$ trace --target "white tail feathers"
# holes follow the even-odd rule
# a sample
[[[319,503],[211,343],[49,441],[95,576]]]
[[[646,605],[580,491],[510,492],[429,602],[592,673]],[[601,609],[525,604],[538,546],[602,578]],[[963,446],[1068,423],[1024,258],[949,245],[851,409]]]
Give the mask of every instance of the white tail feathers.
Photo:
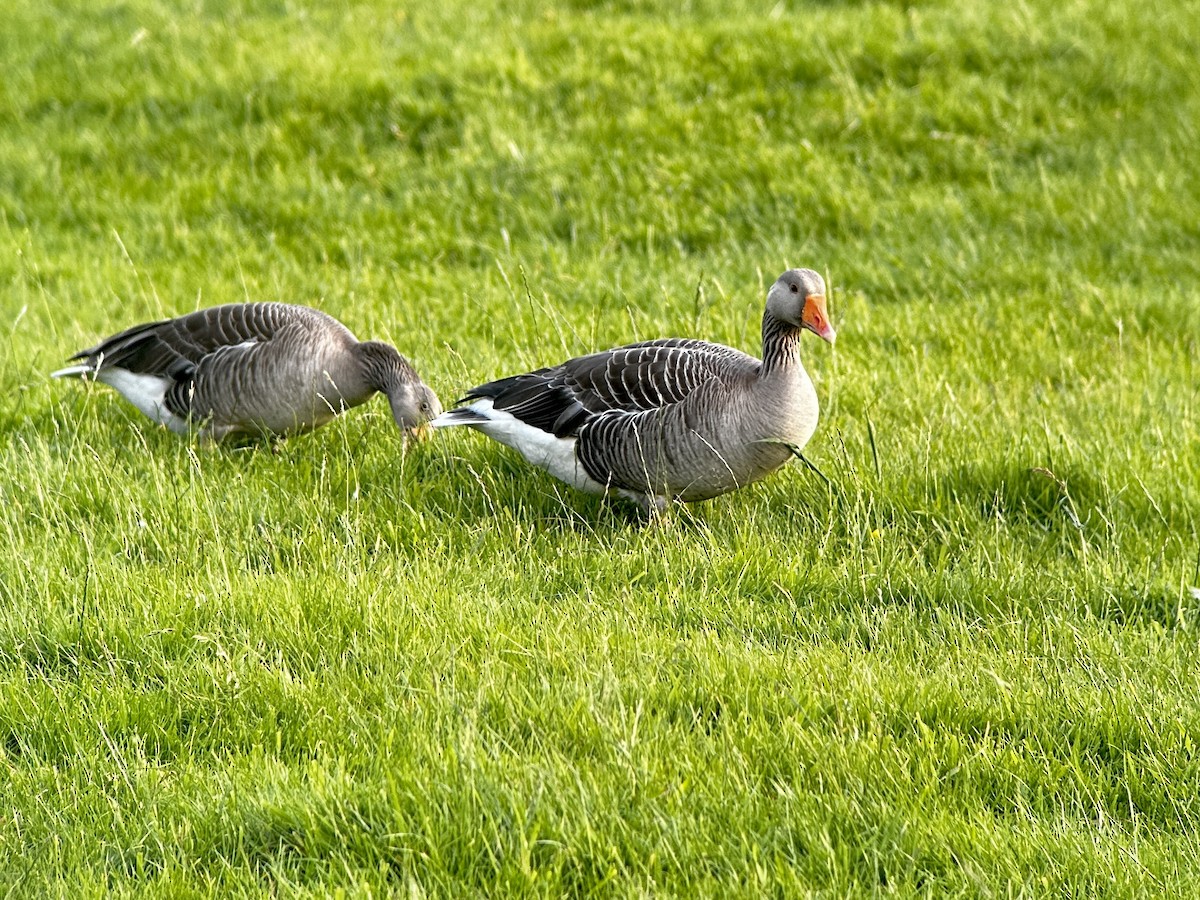
[[[490,421],[490,417],[479,413],[468,407],[459,407],[445,412],[431,420],[428,424],[434,428],[477,425]]]
[[[55,378],[72,377],[77,376],[82,377],[90,375],[94,377],[96,370],[94,366],[86,364],[77,364],[50,373],[50,377]]]

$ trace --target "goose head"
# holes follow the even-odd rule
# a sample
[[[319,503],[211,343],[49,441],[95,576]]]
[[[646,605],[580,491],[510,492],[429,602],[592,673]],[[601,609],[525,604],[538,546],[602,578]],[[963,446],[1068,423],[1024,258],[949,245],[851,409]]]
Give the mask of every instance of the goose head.
[[[826,290],[824,281],[818,273],[810,269],[789,269],[781,275],[768,292],[766,307],[768,313],[777,319],[800,329],[806,329],[832,344],[837,335],[829,320],[826,308]]]
[[[423,440],[429,436],[430,430],[427,423],[442,413],[442,407],[434,391],[414,375],[413,379],[397,383],[389,388],[386,393],[396,425],[405,433],[405,438]]]

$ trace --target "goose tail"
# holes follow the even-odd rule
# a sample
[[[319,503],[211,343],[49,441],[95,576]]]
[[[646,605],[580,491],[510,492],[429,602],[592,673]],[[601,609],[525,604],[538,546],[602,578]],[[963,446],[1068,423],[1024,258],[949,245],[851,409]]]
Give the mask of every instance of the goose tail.
[[[490,421],[489,417],[470,406],[464,406],[449,410],[432,419],[428,424],[434,428],[476,425]]]
[[[96,367],[85,363],[81,363],[63,368],[50,373],[50,377],[54,378],[95,376]]]

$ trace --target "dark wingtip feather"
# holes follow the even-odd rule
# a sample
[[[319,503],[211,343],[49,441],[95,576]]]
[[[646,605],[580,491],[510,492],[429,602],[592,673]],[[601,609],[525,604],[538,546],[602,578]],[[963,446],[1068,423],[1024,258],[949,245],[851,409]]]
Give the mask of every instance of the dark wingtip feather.
[[[462,399],[457,402],[462,403],[480,399],[490,399],[497,400],[507,393],[521,380],[529,377],[525,375],[519,375],[505,378],[479,385],[470,389]]]

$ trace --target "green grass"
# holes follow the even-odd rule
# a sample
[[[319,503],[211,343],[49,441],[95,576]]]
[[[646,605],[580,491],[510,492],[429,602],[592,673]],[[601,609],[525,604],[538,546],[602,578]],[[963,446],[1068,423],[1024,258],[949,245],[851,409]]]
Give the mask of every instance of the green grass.
[[[495,896],[1192,895],[1200,872],[1200,598],[1200,210],[1195,158],[1200,117],[1200,14],[1186,0],[995,3],[686,3],[681,11],[638,2],[375,4],[16,3],[0,32],[0,883],[8,896],[210,895]],[[640,528],[621,507],[572,492],[475,433],[448,433],[406,454],[380,400],[274,452],[199,449],[150,424],[110,391],[46,378],[68,354],[134,322],[243,298],[313,303],[408,354],[445,401],[477,382],[639,337],[696,335],[754,350],[765,287],[790,264],[827,273],[839,345],[803,345],[823,402],[823,423],[806,451],[831,484],[795,465],[761,484]]]

